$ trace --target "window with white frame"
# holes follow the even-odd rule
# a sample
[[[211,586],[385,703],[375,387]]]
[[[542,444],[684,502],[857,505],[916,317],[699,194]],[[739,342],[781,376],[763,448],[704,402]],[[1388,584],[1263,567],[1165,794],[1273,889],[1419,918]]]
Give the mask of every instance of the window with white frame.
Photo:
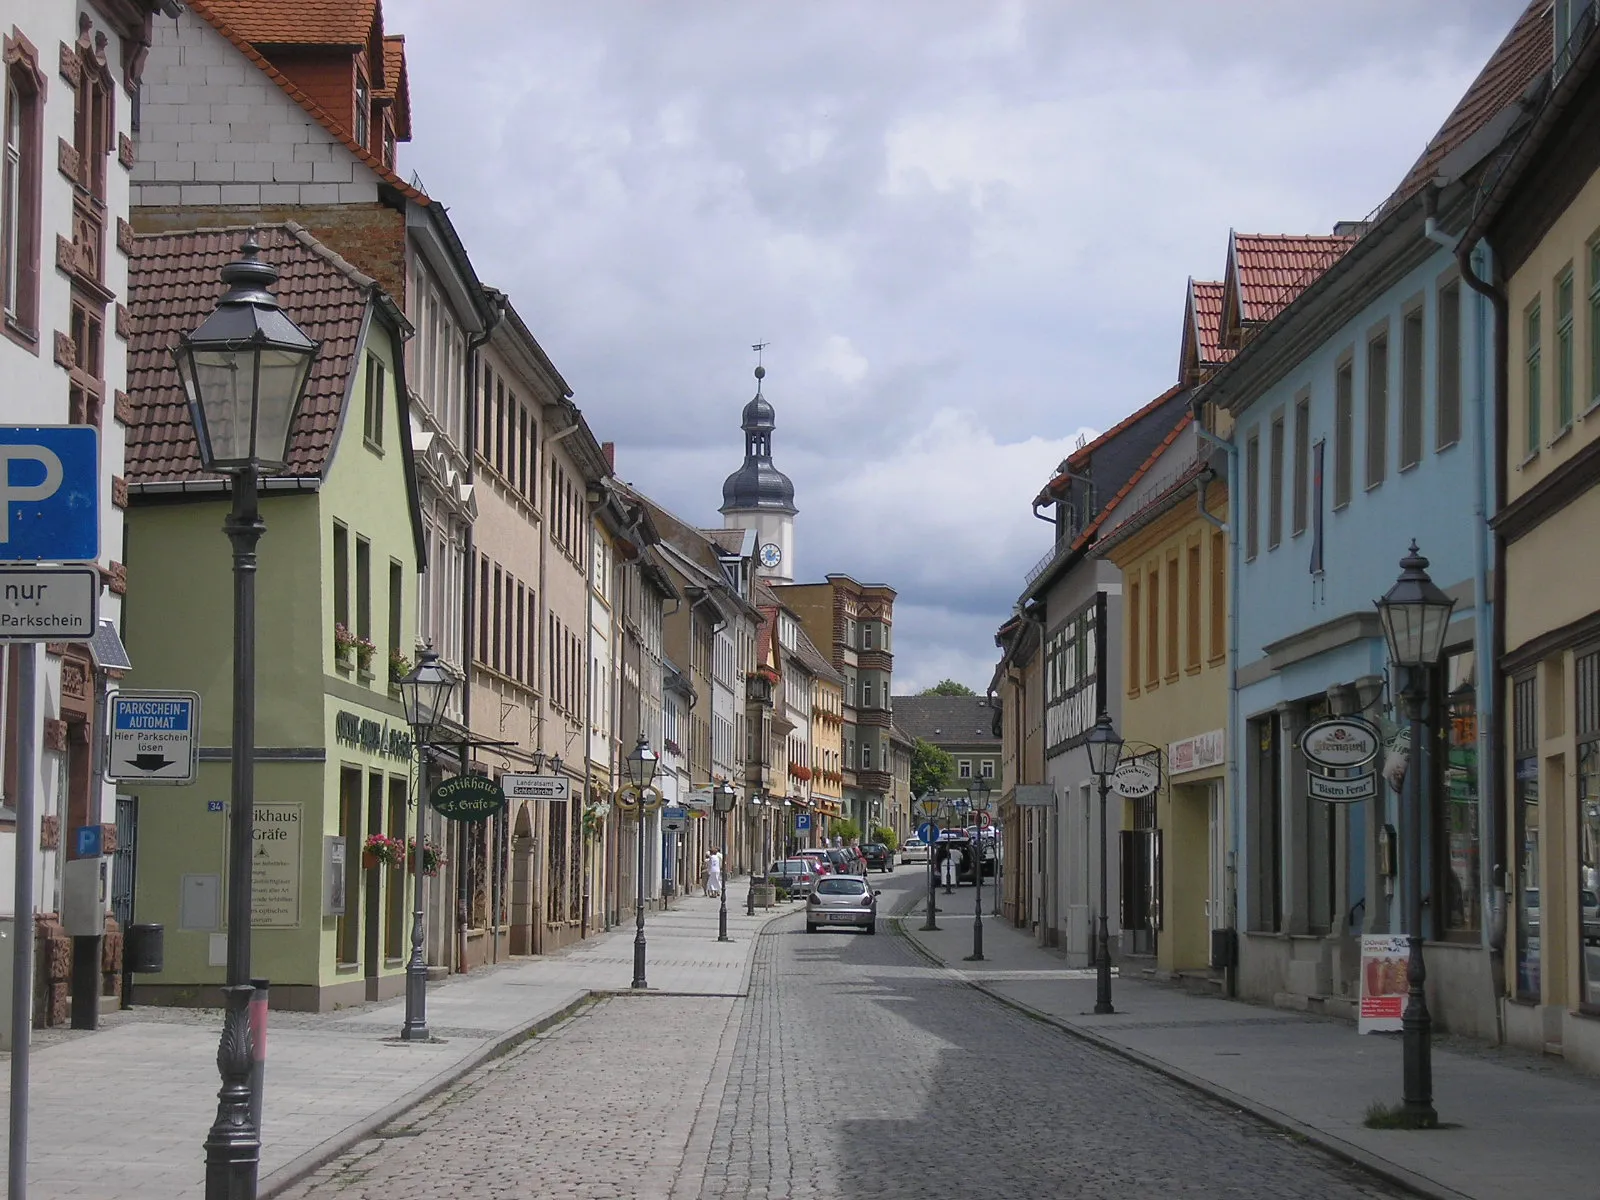
[[[963,779],[972,779],[972,761],[968,759],[960,759],[958,762],[958,778]]]

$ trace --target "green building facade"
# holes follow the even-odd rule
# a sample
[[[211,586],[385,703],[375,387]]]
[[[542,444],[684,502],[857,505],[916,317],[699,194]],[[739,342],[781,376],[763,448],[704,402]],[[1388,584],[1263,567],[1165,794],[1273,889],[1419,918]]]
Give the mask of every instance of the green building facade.
[[[411,929],[411,875],[405,854],[397,866],[363,863],[364,839],[382,832],[405,846],[415,828],[415,755],[394,681],[414,656],[421,541],[403,363],[404,316],[376,285],[293,224],[257,230],[264,257],[283,275],[274,290],[289,315],[323,345],[294,434],[289,476],[264,484],[257,592],[256,775],[252,974],[270,980],[274,1007],[321,1010],[401,994]],[[125,636],[135,668],[123,682],[128,689],[195,690],[203,700],[198,783],[187,787],[126,786],[138,800],[134,920],[166,926],[164,971],[135,978],[135,999],[155,1003],[214,1003],[224,977],[232,710],[232,556],[221,526],[230,502],[223,485],[198,471],[191,427],[166,351],[179,332],[196,326],[218,296],[217,269],[234,256],[239,230],[139,237],[134,254],[130,392],[128,562],[146,584],[141,601],[127,607]]]

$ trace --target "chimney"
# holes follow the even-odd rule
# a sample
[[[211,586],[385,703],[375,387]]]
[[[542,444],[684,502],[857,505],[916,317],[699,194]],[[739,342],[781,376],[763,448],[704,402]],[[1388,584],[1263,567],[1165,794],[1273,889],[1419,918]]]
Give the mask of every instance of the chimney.
[[[602,443],[601,448],[603,454],[609,471],[615,473],[615,443],[610,441]]]
[[[1359,237],[1365,234],[1371,228],[1371,221],[1357,220],[1359,221],[1340,221],[1335,223],[1333,231],[1335,236],[1350,236]]]

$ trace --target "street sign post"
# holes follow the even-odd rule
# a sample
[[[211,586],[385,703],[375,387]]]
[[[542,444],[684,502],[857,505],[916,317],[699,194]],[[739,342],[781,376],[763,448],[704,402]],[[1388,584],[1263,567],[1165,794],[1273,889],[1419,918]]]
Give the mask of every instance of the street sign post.
[[[56,567],[0,566],[0,642],[88,642],[94,638],[98,625],[98,599],[101,585],[97,568],[90,566]]]
[[[940,829],[934,822],[924,822],[918,826],[917,835],[924,844],[931,846],[937,842],[940,836]]]
[[[803,811],[796,815],[795,822],[796,830],[801,832],[808,831],[812,828],[811,814]]]
[[[688,814],[684,808],[678,807],[664,807],[662,811],[662,818],[661,822],[663,833],[678,833],[683,831],[687,824]]]
[[[556,800],[564,801],[570,798],[570,782],[566,776],[550,776],[530,774],[506,774],[501,777],[501,784],[505,797],[510,800],[533,799]]]
[[[112,781],[170,785],[194,784],[197,776],[200,723],[200,696],[193,692],[118,691],[109,695],[109,728],[106,759],[106,777]]]
[[[91,425],[66,426],[0,426],[0,562],[93,562],[99,558],[100,527],[98,430]]]
[[[81,859],[96,859],[103,856],[103,827],[98,825],[79,826],[75,831],[75,842],[77,857]]]

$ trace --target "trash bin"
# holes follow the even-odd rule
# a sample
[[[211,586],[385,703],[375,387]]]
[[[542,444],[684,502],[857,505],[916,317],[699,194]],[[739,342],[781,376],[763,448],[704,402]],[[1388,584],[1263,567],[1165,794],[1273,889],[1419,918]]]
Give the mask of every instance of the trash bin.
[[[123,951],[125,972],[132,974],[160,973],[164,968],[164,925],[156,923],[139,924],[132,924],[125,930]]]

